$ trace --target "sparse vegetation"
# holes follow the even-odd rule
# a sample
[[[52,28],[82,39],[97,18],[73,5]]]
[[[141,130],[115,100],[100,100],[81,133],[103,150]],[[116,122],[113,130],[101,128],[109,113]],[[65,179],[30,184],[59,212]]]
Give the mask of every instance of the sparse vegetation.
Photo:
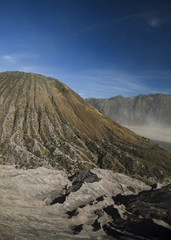
[[[1,103],[0,110],[0,152],[3,156],[0,160],[3,164],[14,164],[21,168],[35,168],[38,166],[50,166],[60,169],[64,169],[71,174],[79,170],[95,167],[105,168],[138,176],[149,176],[162,180],[164,176],[169,176],[171,171],[170,161],[171,155],[168,151],[153,143],[146,138],[142,138],[104,116],[85,101],[78,95],[58,80],[35,74],[18,72],[6,72],[0,74],[0,99]]]
[[[135,189],[131,186],[126,187],[129,189],[127,190],[129,190],[134,193],[135,193]]]

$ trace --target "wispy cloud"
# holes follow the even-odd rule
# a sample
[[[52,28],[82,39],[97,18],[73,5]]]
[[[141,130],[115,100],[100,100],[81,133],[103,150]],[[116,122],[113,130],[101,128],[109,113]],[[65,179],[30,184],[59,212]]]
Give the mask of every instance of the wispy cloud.
[[[35,66],[39,57],[39,55],[25,52],[23,53],[15,53],[5,54],[0,56],[0,71],[19,71],[32,72],[36,72],[36,68]]]
[[[39,56],[35,54],[25,53],[13,53],[11,54],[7,54],[0,56],[1,62],[4,61],[4,63],[7,62],[13,64],[17,64],[19,61],[29,59],[38,58]]]
[[[118,95],[129,96],[134,96],[140,94],[147,94],[161,92],[166,94],[170,93],[171,89],[165,88],[164,83],[169,81],[171,73],[170,71],[154,71],[148,72],[141,74],[134,74],[108,69],[101,70],[97,69],[84,71],[75,73],[71,73],[59,71],[56,76],[59,79],[64,82],[83,97],[87,98],[88,97],[104,98]],[[163,87],[159,84],[159,87],[157,83],[163,82]]]
[[[16,63],[16,59],[12,56],[8,55],[4,55],[0,57],[2,58],[2,59],[10,63],[15,64]]]
[[[161,9],[161,11],[155,11],[147,12],[143,14],[142,15],[142,20],[144,20],[146,22],[147,26],[152,27],[150,28],[158,29],[165,25],[165,26],[167,25],[171,25],[171,21],[170,17],[167,17],[171,15],[170,14],[165,12],[164,10],[164,13]]]
[[[77,34],[88,33],[99,31],[106,29],[109,29],[114,28],[120,24],[125,23],[123,24],[129,23],[127,24],[134,23],[135,23],[135,26],[142,27],[147,26],[152,28],[156,28],[156,29],[166,24],[171,24],[171,22],[170,17],[168,20],[168,17],[162,11],[148,11],[150,12],[139,11],[138,13],[127,15],[121,17],[102,20],[100,20],[95,22],[90,25],[80,29],[77,33]]]
[[[134,21],[141,17],[142,14],[140,13],[136,14],[127,15],[122,17],[116,18],[108,19],[101,21],[97,21],[86,27],[80,29],[78,33],[82,33],[91,32],[107,29],[112,28],[110,27],[114,27],[114,26],[127,21],[129,22],[130,21]]]
[[[147,22],[148,22],[149,26],[153,28],[157,28],[161,26],[162,24],[162,23],[161,19],[160,19],[156,17],[152,17],[150,18],[149,18]]]

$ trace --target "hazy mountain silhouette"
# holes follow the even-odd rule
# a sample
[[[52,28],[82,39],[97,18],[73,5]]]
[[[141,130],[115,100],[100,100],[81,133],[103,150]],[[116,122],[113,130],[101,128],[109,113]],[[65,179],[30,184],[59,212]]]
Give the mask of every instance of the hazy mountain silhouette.
[[[142,95],[139,95],[135,97],[130,97],[126,98],[121,96],[118,96],[107,99],[100,99],[90,98],[86,100],[101,112],[112,119],[121,124],[134,126],[135,125],[154,125],[171,126],[171,95],[159,94]]]

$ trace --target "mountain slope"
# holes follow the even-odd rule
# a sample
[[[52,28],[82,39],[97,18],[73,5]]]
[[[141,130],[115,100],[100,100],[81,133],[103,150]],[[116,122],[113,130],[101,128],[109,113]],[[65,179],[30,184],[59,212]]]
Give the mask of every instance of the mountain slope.
[[[170,156],[167,151],[114,122],[103,115],[90,105],[77,94],[61,82],[55,79],[36,74],[19,72],[5,72],[0,74],[0,158],[2,163],[8,163],[27,168],[34,168],[38,166],[52,167],[58,169],[63,169],[70,173],[83,169],[98,167],[115,170],[139,177],[150,176],[157,179],[161,179],[170,175]]]
[[[87,100],[90,104],[96,108],[101,112],[115,121],[121,124],[126,125],[147,125],[151,124],[151,125],[155,124],[165,126],[171,126],[171,95],[157,94],[149,95],[139,95],[135,97],[130,97],[126,98],[121,96],[117,96],[112,98],[106,99],[97,99],[91,98]]]

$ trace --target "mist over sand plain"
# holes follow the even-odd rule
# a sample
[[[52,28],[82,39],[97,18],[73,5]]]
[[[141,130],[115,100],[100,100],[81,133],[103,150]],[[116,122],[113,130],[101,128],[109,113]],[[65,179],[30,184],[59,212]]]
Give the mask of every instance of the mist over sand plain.
[[[150,139],[155,142],[160,144],[161,146],[166,147],[171,149],[171,127],[168,127],[155,124],[148,124],[150,125],[138,126],[125,126],[134,132],[142,136]]]

